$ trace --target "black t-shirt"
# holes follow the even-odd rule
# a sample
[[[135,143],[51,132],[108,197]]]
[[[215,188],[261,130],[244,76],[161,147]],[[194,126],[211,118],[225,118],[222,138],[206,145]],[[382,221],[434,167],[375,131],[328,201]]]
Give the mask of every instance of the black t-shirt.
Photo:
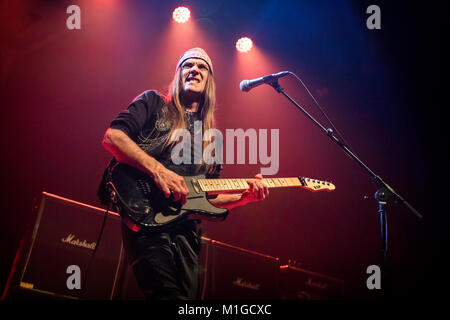
[[[128,108],[119,113],[115,119],[111,123],[109,127],[123,131],[127,135],[142,148],[145,152],[159,160],[164,157],[162,148],[162,143],[164,142],[170,129],[170,123],[166,116],[166,107],[163,99],[158,95],[156,91],[146,91],[135,98]]]
[[[152,90],[147,90],[134,99],[128,108],[119,113],[115,119],[110,123],[110,128],[119,129],[129,136],[140,148],[160,162],[167,168],[181,175],[192,175],[205,174],[209,178],[216,178],[220,175],[221,165],[216,165],[209,172],[205,172],[205,168],[193,162],[195,154],[193,139],[194,135],[195,121],[201,121],[201,117],[199,112],[185,112],[186,125],[192,137],[191,146],[191,163],[177,165],[172,162],[171,155],[172,148],[164,146],[173,123],[168,115],[166,103],[156,91]],[[107,204],[106,191],[104,187],[108,179],[108,174],[109,168],[116,163],[114,157],[105,171],[98,192],[98,196],[103,204]]]

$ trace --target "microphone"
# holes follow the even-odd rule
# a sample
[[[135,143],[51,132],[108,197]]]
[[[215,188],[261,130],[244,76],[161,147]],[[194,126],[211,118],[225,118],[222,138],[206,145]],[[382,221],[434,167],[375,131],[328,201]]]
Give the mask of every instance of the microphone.
[[[258,78],[251,80],[245,80],[241,81],[240,86],[240,90],[246,92],[247,92],[253,88],[265,83],[269,83],[271,82],[287,75],[291,72],[288,71],[285,71],[270,75],[263,77]]]

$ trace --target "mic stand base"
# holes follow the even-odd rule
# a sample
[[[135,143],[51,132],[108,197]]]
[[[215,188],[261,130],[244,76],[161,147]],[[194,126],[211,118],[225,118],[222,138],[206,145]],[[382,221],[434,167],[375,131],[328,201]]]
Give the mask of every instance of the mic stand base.
[[[381,267],[380,265],[381,273],[381,289],[382,297],[387,298],[390,296],[390,279],[388,261],[388,237],[387,216],[387,212],[386,208],[387,202],[379,199],[378,196],[380,194],[384,194],[384,190],[381,188],[375,193],[375,197],[378,202],[378,211],[380,218],[380,224],[381,246],[380,257]]]

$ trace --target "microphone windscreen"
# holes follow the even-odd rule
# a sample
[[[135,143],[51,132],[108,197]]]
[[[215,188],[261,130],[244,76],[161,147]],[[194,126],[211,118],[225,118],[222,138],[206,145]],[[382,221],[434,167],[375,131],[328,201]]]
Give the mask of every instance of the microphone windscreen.
[[[240,86],[240,90],[246,92],[248,92],[249,91],[248,84],[249,81],[247,80],[243,80],[242,82],[241,80]]]

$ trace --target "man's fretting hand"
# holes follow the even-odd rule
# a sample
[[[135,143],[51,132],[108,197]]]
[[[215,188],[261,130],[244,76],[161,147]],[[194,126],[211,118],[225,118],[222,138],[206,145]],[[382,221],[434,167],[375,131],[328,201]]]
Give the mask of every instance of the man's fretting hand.
[[[247,181],[249,184],[249,189],[245,190],[242,194],[242,195],[241,199],[246,203],[248,203],[260,201],[264,200],[268,195],[269,194],[269,190],[267,185],[263,180],[263,176],[260,174],[256,174],[258,175],[255,175],[254,179],[248,179]]]

